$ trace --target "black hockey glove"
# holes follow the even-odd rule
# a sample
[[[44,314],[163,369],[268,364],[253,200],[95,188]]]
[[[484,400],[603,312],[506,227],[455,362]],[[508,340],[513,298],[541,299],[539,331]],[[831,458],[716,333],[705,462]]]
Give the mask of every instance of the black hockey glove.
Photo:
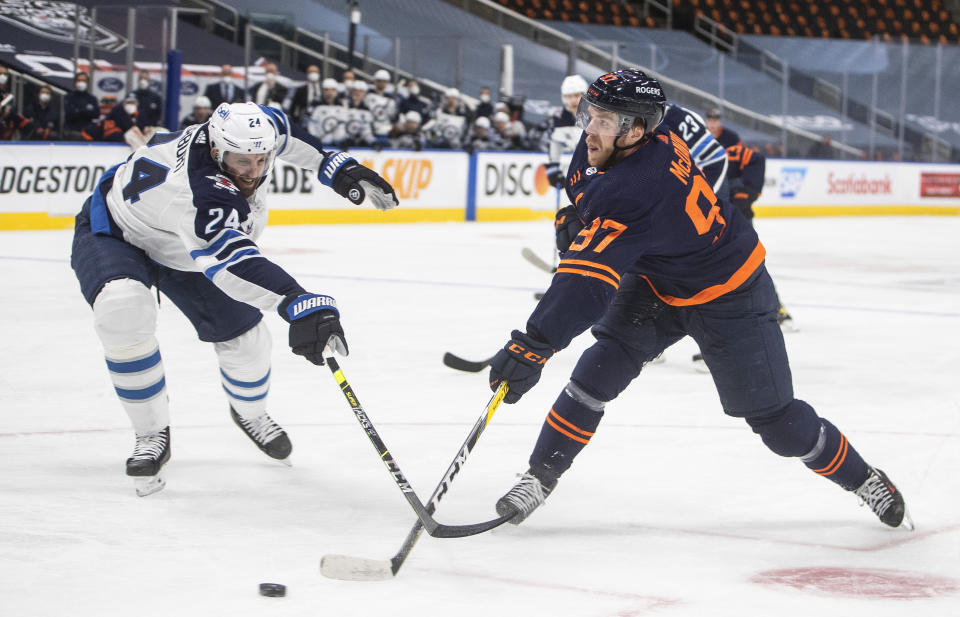
[[[560,170],[558,162],[550,162],[545,165],[546,177],[549,183],[559,189],[563,187],[564,181],[564,173]]]
[[[375,208],[382,210],[391,209],[399,204],[396,194],[392,186],[377,173],[358,163],[354,158],[343,152],[334,151],[328,154],[321,165],[318,176],[321,183],[332,188],[336,193],[357,205],[361,204],[366,196],[370,198]]]
[[[759,198],[759,193],[751,191],[748,189],[744,188],[731,191],[730,202],[752,223],[754,216],[752,205]]]
[[[539,341],[518,330],[513,330],[511,339],[490,361],[489,383],[492,391],[496,391],[501,381],[508,381],[509,389],[504,399],[505,403],[511,404],[516,402],[539,381],[543,367],[554,352],[549,344]]]
[[[312,294],[290,295],[279,305],[278,310],[282,318],[290,324],[289,333],[289,344],[294,354],[303,356],[312,363],[318,365],[324,365],[324,354],[326,347],[342,356],[347,356],[349,351],[339,319],[339,313],[333,298],[325,295]]]
[[[569,205],[558,210],[555,216],[556,244],[558,250],[562,255],[578,235],[585,225],[580,219],[574,206]]]

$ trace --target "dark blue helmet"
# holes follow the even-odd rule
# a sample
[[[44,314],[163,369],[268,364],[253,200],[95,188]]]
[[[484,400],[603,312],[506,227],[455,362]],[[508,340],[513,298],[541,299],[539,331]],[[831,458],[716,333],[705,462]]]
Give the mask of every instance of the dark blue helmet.
[[[602,75],[589,86],[581,101],[577,116],[578,126],[585,130],[590,121],[588,110],[590,105],[619,115],[618,135],[623,135],[633,124],[635,119],[641,120],[647,134],[651,133],[661,122],[665,113],[666,99],[660,82],[637,69],[625,69]]]

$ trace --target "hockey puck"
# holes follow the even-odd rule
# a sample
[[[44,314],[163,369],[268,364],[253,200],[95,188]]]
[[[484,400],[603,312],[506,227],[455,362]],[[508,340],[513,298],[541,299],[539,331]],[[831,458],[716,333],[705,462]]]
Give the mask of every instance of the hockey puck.
[[[259,586],[259,591],[260,595],[268,597],[284,597],[286,594],[286,585],[275,583],[261,583]]]

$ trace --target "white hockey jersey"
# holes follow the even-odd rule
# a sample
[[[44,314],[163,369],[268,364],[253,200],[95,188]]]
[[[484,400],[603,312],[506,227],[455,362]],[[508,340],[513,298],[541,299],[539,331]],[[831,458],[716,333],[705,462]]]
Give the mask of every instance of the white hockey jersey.
[[[175,270],[201,272],[230,297],[264,310],[274,309],[286,295],[306,292],[290,275],[261,255],[256,242],[267,223],[266,182],[248,199],[220,170],[211,156],[207,124],[191,125],[181,132],[156,135],[147,146],[139,148],[123,163],[106,172],[93,199],[91,221],[95,232],[112,234],[141,249],[157,263]],[[327,154],[321,143],[302,129],[291,124],[283,112],[275,108],[261,107],[278,129],[276,155],[288,163],[317,172]],[[98,215],[96,202],[102,194],[106,212]],[[107,193],[106,183],[113,181]]]

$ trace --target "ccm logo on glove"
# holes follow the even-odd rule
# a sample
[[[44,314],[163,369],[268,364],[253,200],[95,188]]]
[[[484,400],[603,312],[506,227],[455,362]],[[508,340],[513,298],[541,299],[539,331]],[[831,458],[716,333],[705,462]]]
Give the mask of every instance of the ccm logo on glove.
[[[548,358],[527,350],[522,346],[516,343],[510,342],[507,350],[514,353],[535,364],[541,365],[546,363]]]

